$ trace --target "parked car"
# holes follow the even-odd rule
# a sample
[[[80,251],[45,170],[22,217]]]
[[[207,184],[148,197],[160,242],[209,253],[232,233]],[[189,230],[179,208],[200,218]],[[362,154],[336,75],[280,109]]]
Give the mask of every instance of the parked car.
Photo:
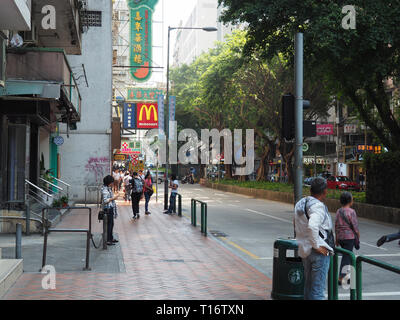
[[[328,188],[330,189],[349,190],[360,191],[361,186],[357,183],[345,176],[329,176],[327,179]]]
[[[331,176],[333,175],[329,172],[325,171],[325,172],[318,174],[318,177],[323,177],[321,178],[327,179]]]

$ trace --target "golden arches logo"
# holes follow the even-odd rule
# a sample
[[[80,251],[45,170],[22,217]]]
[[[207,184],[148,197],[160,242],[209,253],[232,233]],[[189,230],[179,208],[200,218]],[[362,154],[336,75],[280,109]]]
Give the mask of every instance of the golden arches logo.
[[[142,105],[139,116],[139,121],[142,121],[143,119],[143,112],[145,109],[146,115],[146,119],[148,122],[151,118],[151,112],[153,109],[154,121],[158,121],[158,116],[157,111],[154,105],[146,106],[148,105]]]

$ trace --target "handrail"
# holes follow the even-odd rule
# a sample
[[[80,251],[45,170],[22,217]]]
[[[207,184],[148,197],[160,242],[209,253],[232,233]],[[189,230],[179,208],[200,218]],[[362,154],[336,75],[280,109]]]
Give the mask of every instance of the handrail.
[[[350,285],[350,300],[357,300],[356,287],[355,289],[354,280],[356,276],[355,271],[356,273],[356,258],[355,254],[351,251],[342,248],[336,247],[334,249],[335,253],[334,256],[331,256],[329,272],[328,277],[328,300],[338,300],[338,274],[340,270],[338,270],[338,253],[343,255],[347,255],[350,257],[352,266],[351,270]]]
[[[207,237],[207,203],[204,202],[196,199],[191,199],[191,224],[196,227],[197,223],[196,214],[197,203],[198,201],[201,205],[201,233],[203,233],[205,237],[206,235]]]
[[[59,182],[64,185],[68,187],[70,187],[72,186],[67,183],[59,179],[58,179],[55,177],[51,175],[51,177],[57,181],[58,182]]]
[[[38,190],[42,192],[46,195],[52,198],[53,198],[53,196],[42,189],[29,181],[26,179],[25,178],[25,183],[29,184],[30,185]]]
[[[40,180],[52,186],[53,187],[54,187],[62,191],[64,190],[60,187],[42,178],[39,178]]]
[[[383,269],[394,272],[398,274],[400,274],[400,267],[395,266],[375,259],[363,256],[358,256],[356,259],[356,282],[357,298],[358,300],[362,300],[362,262],[363,262],[374,265]]]

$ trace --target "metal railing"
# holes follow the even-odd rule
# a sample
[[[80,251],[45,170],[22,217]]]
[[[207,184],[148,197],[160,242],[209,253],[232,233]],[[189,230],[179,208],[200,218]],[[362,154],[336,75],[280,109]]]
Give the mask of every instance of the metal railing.
[[[378,260],[363,256],[358,256],[356,259],[356,282],[357,300],[362,300],[362,262],[363,262],[376,266],[380,268],[400,274],[400,267],[395,266]]]
[[[96,203],[98,208],[100,207],[100,195],[101,185],[96,185],[98,186],[85,186],[85,201],[84,203],[86,207],[87,205],[87,195],[88,191],[91,192],[95,191],[97,195],[97,199]]]
[[[67,197],[69,198],[69,189],[71,186],[71,185],[65,182],[64,181],[53,176],[51,176],[53,179],[59,183],[60,183],[65,186],[67,191],[66,192]]]
[[[204,202],[196,199],[191,199],[191,224],[196,227],[197,225],[197,219],[196,215],[197,207],[197,203],[201,203],[201,233],[203,233],[205,237],[206,235],[207,237],[207,203]]]
[[[338,300],[338,291],[339,285],[338,280],[339,272],[341,272],[338,267],[338,254],[350,256],[351,263],[352,269],[351,267],[350,288],[350,300],[357,300],[356,290],[354,283],[356,277],[355,273],[356,267],[356,257],[354,253],[348,250],[342,248],[334,247],[335,254],[330,257],[330,266],[328,276],[328,300]]]
[[[42,178],[39,178],[39,179],[43,184],[46,191],[56,197],[60,198],[63,196],[67,196],[66,192],[64,192],[63,188],[60,187],[54,184],[53,183]]]
[[[64,208],[52,208],[59,210],[63,209],[74,210],[88,210],[89,214],[89,224],[88,229],[65,229],[49,228],[49,222],[48,217],[45,217],[45,213],[49,208],[42,208],[42,216],[44,235],[43,253],[42,260],[42,269],[46,265],[47,247],[47,242],[48,236],[51,232],[70,233],[70,232],[74,233],[78,233],[82,232],[87,234],[86,245],[86,258],[85,267],[83,270],[87,271],[91,270],[89,266],[90,250],[90,240],[94,241],[93,240],[93,236],[91,232],[92,228],[92,212],[91,208],[87,207],[70,207]]]
[[[55,197],[41,188],[30,182],[29,180],[25,179],[25,185],[27,186],[28,190],[29,191],[25,194],[32,194],[30,193],[31,189],[28,187],[32,187],[36,190],[32,192],[32,193],[44,202],[49,200],[49,198],[53,200],[54,198]],[[38,194],[38,191],[42,193],[45,197],[46,195],[46,199],[45,200],[39,192]]]
[[[394,272],[400,275],[400,267],[392,265],[382,261],[367,257],[361,255],[356,257],[354,253],[348,250],[341,248],[334,247],[335,253],[331,258],[329,271],[328,278],[328,300],[338,300],[338,287],[339,289],[338,276],[340,270],[338,270],[338,255],[348,255],[351,261],[350,264],[350,300],[362,300],[362,262],[370,264],[386,270]]]
[[[181,217],[182,217],[182,195],[178,194],[177,193],[178,201],[178,216]],[[175,198],[174,209],[173,207],[173,212],[176,213],[176,200]]]

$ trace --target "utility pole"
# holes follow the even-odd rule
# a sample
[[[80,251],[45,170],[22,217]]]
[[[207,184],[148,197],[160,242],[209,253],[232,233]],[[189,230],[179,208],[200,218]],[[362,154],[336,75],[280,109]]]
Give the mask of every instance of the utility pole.
[[[295,100],[295,168],[295,175],[294,194],[295,204],[302,198],[302,194],[303,162],[303,151],[302,147],[303,143],[303,33],[296,33],[295,38]]]

